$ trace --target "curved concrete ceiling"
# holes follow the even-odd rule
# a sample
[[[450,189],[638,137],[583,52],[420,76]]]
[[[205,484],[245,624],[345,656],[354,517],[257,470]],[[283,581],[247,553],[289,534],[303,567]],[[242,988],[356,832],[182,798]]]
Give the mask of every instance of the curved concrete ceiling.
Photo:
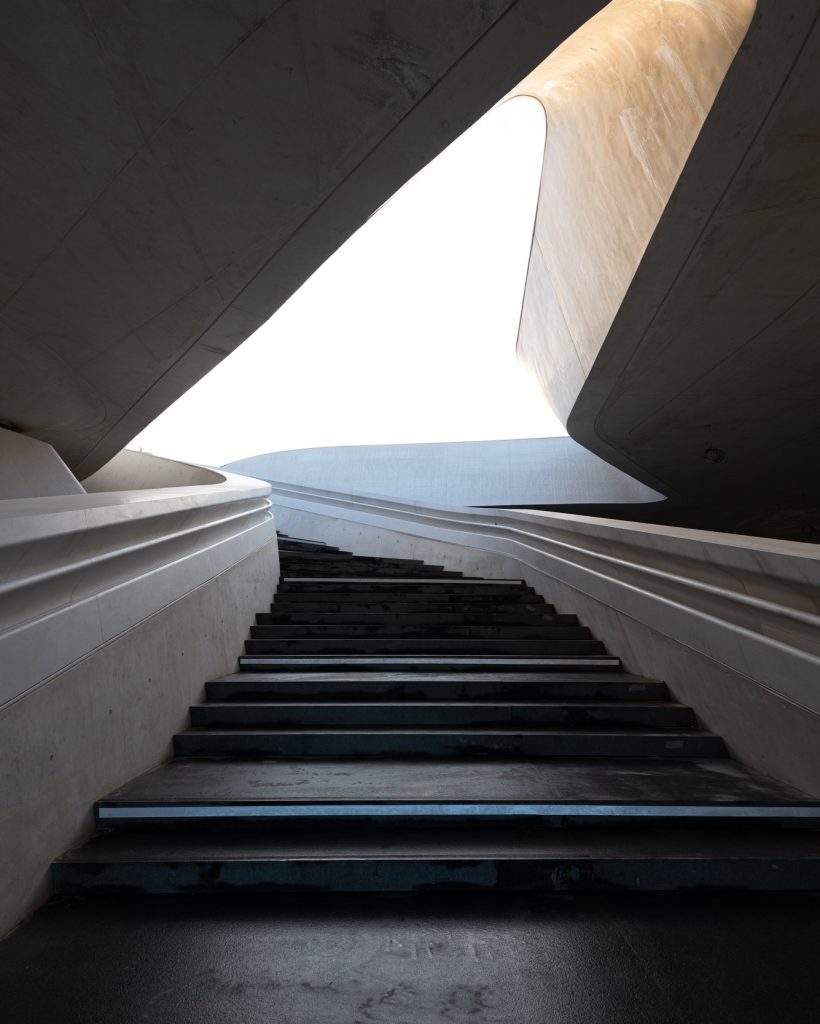
[[[80,477],[94,471],[252,332],[399,186],[493,104],[602,3],[598,0],[454,0],[445,4],[391,0],[354,0],[333,4],[312,0],[212,0],[208,3],[123,4],[100,0],[75,5],[49,0],[15,0],[4,7],[0,99],[2,226],[0,234],[0,420],[53,445]]]

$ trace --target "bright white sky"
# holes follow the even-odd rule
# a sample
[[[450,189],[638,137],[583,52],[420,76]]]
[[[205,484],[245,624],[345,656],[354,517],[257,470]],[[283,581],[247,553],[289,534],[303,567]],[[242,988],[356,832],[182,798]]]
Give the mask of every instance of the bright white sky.
[[[515,358],[515,346],[543,152],[545,120],[537,101],[520,97],[489,112],[408,183],[314,273],[312,277],[256,333],[137,436],[129,446],[171,458],[214,465],[265,452],[316,446],[541,437],[565,433],[531,376]]]

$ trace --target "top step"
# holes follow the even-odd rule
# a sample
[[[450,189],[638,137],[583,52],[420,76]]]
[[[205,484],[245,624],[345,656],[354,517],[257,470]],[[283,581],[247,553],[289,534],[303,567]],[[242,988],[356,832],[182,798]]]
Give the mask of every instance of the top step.
[[[284,576],[282,586],[290,588],[298,584],[300,589],[331,589],[344,586],[383,590],[400,587],[423,587],[450,592],[447,588],[453,588],[452,593],[463,593],[536,593],[533,589],[525,584],[523,580],[493,580],[445,577],[440,579],[421,577],[365,577],[352,575],[327,577],[317,576]]]

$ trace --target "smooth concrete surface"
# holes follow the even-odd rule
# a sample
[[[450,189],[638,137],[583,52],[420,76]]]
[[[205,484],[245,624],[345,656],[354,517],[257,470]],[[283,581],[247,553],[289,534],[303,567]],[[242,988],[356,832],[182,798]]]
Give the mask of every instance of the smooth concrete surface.
[[[0,707],[41,686],[82,658],[262,548],[275,549],[275,530],[266,483],[236,476],[213,473],[220,483],[0,501],[0,665]],[[270,555],[271,591],[277,576],[277,555]],[[170,462],[188,475],[199,470]]]
[[[254,611],[270,602],[278,571],[277,548],[274,540],[104,644],[69,668],[0,710],[0,748],[3,752],[4,773],[0,807],[0,931],[7,931],[49,894],[49,862],[91,832],[93,802],[101,796],[170,756],[171,733],[186,722],[189,705],[201,696],[206,678],[232,669]],[[18,677],[12,663],[4,663],[4,678],[14,685]]]
[[[0,997],[7,1019],[15,1024],[137,1024],[268,1024],[284,1020],[294,1024],[467,1024],[708,1024],[814,1023],[820,1014],[820,995],[816,967],[816,937],[820,921],[820,898],[809,895],[735,895],[538,897],[532,894],[395,898],[321,895],[70,899],[49,904],[0,946]]]
[[[536,97],[546,108],[548,127],[541,191],[520,329],[519,354],[537,376],[572,437],[589,450],[670,497],[679,512],[668,522],[817,541],[820,536],[820,491],[814,470],[820,456],[816,394],[820,215],[816,153],[810,141],[817,136],[820,47],[817,0],[785,5],[777,0],[720,0],[698,3],[616,0],[553,53],[515,92]]]
[[[754,0],[714,0],[708,4],[642,0],[614,0],[553,52],[513,93],[536,98],[544,107],[548,125],[534,236],[519,333],[519,355],[535,372],[565,424],[728,68],[742,40],[755,7]]]
[[[147,453],[124,449],[96,472],[82,481],[86,492],[93,493],[214,484],[225,483],[225,475],[207,468],[151,455]]]
[[[820,5],[814,0],[788,5],[759,0],[752,27],[722,89],[731,105],[708,119],[570,417],[569,431],[583,444],[617,465],[650,480],[680,503],[697,507],[689,521],[816,542],[820,539],[820,490],[815,469],[820,459],[820,422],[815,385],[819,368],[816,341],[820,327],[817,269],[820,264],[820,174],[812,140],[820,133],[820,109],[814,99],[820,91]],[[767,118],[752,138],[747,132],[765,110]],[[715,172],[731,164],[731,176]]]
[[[335,490],[378,495],[448,505],[516,505],[610,503],[639,503],[661,501],[663,496],[596,458],[567,436],[532,439],[328,447],[269,453],[242,459],[224,467],[233,472],[273,481],[283,481]]]
[[[704,726],[724,737],[731,755],[757,770],[820,796],[820,692],[817,687],[818,552],[814,546],[552,514],[416,507],[382,500],[275,486],[274,498],[279,528],[289,535],[311,537],[358,553],[424,558],[469,575],[522,577],[559,611],[572,610],[610,649],[618,652],[627,670],[666,681],[676,698],[692,706]]]
[[[50,445],[7,429],[0,426],[0,500],[76,494],[84,493],[83,487]]]
[[[3,9],[4,44],[15,57],[0,72],[0,144],[5,154],[0,185],[5,198],[0,265],[0,305],[2,309],[0,415],[21,431],[51,443],[80,478],[91,474],[247,337],[395,191],[492,106],[601,5],[603,0],[452,0],[448,3],[406,2],[285,3],[280,0],[211,0],[207,3],[69,5],[58,0],[11,0]]]

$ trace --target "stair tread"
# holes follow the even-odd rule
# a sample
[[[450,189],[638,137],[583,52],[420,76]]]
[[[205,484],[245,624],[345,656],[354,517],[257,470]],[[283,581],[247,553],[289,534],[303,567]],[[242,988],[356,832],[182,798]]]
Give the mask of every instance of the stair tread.
[[[230,673],[218,677],[211,682],[248,684],[253,683],[286,682],[336,682],[343,684],[366,682],[408,682],[417,683],[421,681],[449,683],[453,678],[451,674],[431,671],[406,672],[377,670],[364,672],[282,672],[247,672]],[[658,683],[658,681],[619,671],[611,671],[603,675],[599,672],[571,672],[567,674],[519,671],[509,672],[487,670],[475,673],[463,672],[457,677],[461,683],[512,682],[518,683],[525,682],[535,685],[543,683],[562,683],[629,684],[638,687]]]
[[[467,828],[438,830],[433,834],[416,829],[299,830],[208,832],[188,831],[102,834],[59,858],[58,863],[85,863],[89,864],[213,860],[318,860],[383,859],[400,860],[442,858],[455,859],[495,858],[508,860],[539,859],[620,859],[685,858],[701,861],[712,857],[754,859],[793,857],[820,859],[820,832],[811,830],[785,831],[778,829],[679,829],[648,827],[643,829],[591,828],[559,830],[527,829],[480,830]]]
[[[453,758],[409,762],[401,759],[376,761],[259,759],[248,760],[177,758],[125,784],[99,802],[99,806],[190,803],[301,804],[321,801],[329,803],[372,803],[465,801],[478,804],[543,801],[562,805],[627,803],[639,806],[648,804],[805,806],[820,809],[820,802],[779,782],[754,774],[737,763],[723,758],[653,761],[626,758],[603,762],[594,758],[572,758],[550,761],[508,759],[462,760]]]
[[[412,699],[402,700],[338,700],[312,699],[308,701],[287,700],[276,703],[277,709],[330,708],[348,707],[369,708],[393,707],[402,709],[429,708],[507,708],[511,709],[562,708],[596,709],[657,710],[667,709],[686,710],[688,705],[668,700],[640,701],[627,702],[617,699],[569,699],[561,700],[539,699],[501,701],[492,699],[476,700],[440,700],[436,701]],[[269,709],[270,702],[210,700],[196,707],[216,709]]]

